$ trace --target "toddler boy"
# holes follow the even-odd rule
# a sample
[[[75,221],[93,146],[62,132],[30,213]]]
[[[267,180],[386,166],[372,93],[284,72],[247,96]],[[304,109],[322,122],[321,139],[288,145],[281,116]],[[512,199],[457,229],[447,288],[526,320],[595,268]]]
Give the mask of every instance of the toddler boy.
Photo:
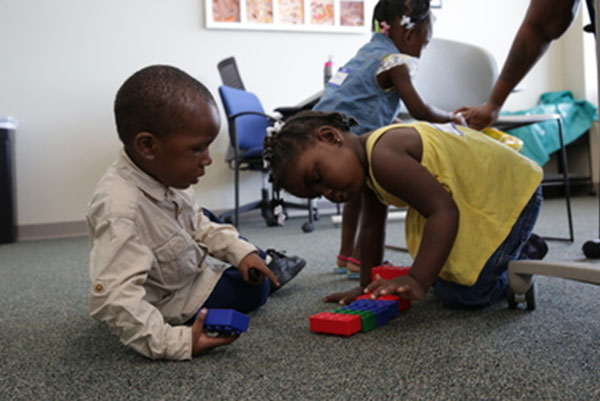
[[[126,80],[117,93],[114,108],[117,130],[124,147],[118,159],[108,170],[98,183],[88,209],[87,219],[91,241],[90,272],[91,284],[89,305],[91,316],[106,323],[120,338],[123,343],[149,358],[188,359],[212,348],[231,343],[237,336],[209,336],[202,330],[207,308],[231,308],[247,313],[264,304],[269,294],[293,278],[305,265],[305,261],[297,257],[287,257],[270,249],[266,254],[239,237],[238,231],[232,226],[211,221],[196,204],[194,187],[212,161],[208,149],[219,132],[220,120],[215,101],[205,86],[186,73],[174,67],[157,65],[142,69]],[[251,280],[250,269],[256,269],[258,280]]]

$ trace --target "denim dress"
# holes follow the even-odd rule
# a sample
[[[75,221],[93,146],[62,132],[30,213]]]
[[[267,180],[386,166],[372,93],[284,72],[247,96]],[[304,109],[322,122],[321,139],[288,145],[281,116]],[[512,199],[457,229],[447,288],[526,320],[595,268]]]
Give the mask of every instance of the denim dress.
[[[380,87],[377,78],[386,57],[392,54],[396,54],[400,52],[388,36],[377,33],[372,36],[371,41],[363,46],[352,59],[339,69],[326,86],[323,94],[318,103],[314,106],[312,110],[325,111],[333,111],[340,112],[357,120],[358,125],[351,127],[352,132],[359,134],[373,130],[389,124],[393,121],[399,111],[401,99],[393,87],[385,90]]]

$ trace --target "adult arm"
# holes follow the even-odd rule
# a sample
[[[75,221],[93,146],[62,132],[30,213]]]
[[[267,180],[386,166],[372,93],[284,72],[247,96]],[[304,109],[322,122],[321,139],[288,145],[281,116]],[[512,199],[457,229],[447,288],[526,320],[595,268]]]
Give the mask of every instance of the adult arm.
[[[493,88],[488,100],[482,105],[466,110],[464,114],[470,127],[477,129],[481,129],[492,124],[497,120],[500,110],[511,92],[537,62],[546,51],[552,41],[560,37],[570,25],[576,13],[580,0],[531,0],[530,4],[523,21],[514,39],[510,50],[499,77]]]

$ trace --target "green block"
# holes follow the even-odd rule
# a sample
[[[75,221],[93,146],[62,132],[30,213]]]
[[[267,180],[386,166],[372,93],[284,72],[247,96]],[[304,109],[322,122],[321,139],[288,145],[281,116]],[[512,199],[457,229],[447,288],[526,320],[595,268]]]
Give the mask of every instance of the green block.
[[[333,311],[333,313],[352,314],[361,316],[362,327],[361,331],[366,332],[371,330],[377,327],[376,320],[376,316],[373,312],[369,311],[363,311],[359,310],[347,309],[338,308]]]

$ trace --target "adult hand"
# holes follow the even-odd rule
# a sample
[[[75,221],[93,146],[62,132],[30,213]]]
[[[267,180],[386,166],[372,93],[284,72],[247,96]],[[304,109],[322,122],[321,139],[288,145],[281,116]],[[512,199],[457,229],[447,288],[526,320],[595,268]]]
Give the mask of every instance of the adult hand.
[[[203,327],[207,314],[207,309],[202,308],[197,315],[192,327],[192,356],[196,356],[206,351],[220,346],[229,344],[236,340],[240,335],[223,334],[219,334],[216,336],[208,336]]]
[[[264,260],[255,252],[249,254],[241,260],[237,267],[241,274],[244,281],[257,285],[263,282],[265,275],[269,278],[272,284],[278,287],[281,286],[276,276],[267,266]],[[249,273],[251,269],[255,269],[253,274]]]
[[[372,293],[372,298],[375,299],[380,296],[389,295],[398,295],[406,299],[413,300],[419,300],[423,298],[425,294],[425,289],[416,280],[409,276],[402,276],[389,280],[381,279],[378,275],[376,279],[365,288],[364,293]]]
[[[462,112],[461,111],[457,111],[452,114],[452,122],[458,125],[466,126],[467,124],[466,120]]]
[[[331,294],[324,297],[323,300],[325,302],[336,302],[341,305],[345,305],[350,303],[355,300],[357,296],[363,295],[363,291],[361,287],[356,287],[352,289],[344,292]]]
[[[481,130],[492,125],[497,119],[500,111],[500,107],[491,104],[487,102],[482,105],[470,108],[465,109],[461,111],[462,114],[466,120],[467,125],[473,129],[477,130]]]

